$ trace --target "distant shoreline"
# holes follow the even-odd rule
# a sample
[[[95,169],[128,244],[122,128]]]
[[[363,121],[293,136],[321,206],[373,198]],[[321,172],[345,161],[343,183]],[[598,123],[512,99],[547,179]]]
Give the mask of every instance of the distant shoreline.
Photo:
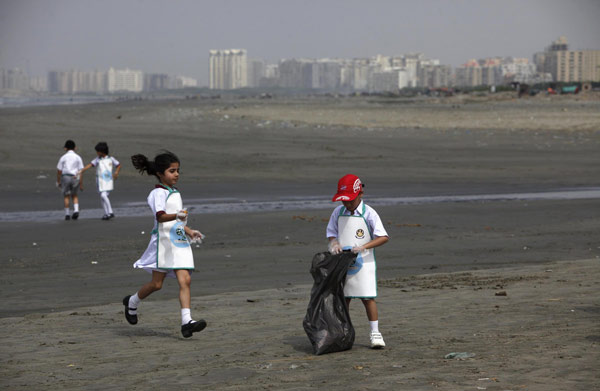
[[[318,90],[279,90],[275,91],[261,90],[220,90],[195,89],[189,90],[157,91],[153,92],[109,94],[105,95],[87,94],[57,95],[44,92],[35,93],[7,90],[0,90],[0,105],[0,109],[11,108],[74,105],[96,103],[109,103],[135,101],[151,101],[196,100],[237,101],[242,102],[256,99],[270,101],[278,101],[290,99],[360,100],[365,99],[373,103],[387,103],[406,104],[410,103],[453,104],[462,104],[511,101],[559,102],[572,101],[600,101],[600,92],[596,91],[577,94],[550,95],[540,93],[533,97],[527,96],[519,98],[516,91],[505,91],[493,92],[476,90],[467,92],[460,92],[449,96],[431,95],[420,93],[408,94],[393,94],[389,95],[376,93],[344,92],[335,93]]]

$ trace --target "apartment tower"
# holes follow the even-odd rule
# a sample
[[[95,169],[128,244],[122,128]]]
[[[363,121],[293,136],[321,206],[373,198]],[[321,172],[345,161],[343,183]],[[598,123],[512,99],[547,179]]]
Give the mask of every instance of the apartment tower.
[[[209,50],[209,85],[210,89],[221,89],[225,90],[241,88],[248,86],[247,77],[247,53],[245,49],[230,49],[226,50]]]

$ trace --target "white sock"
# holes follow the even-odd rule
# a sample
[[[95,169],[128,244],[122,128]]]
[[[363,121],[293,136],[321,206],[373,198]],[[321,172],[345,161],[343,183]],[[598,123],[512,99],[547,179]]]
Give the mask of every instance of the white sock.
[[[182,321],[182,325],[186,325],[187,324],[192,320],[191,316],[191,312],[190,308],[182,308],[181,311]]]
[[[371,332],[379,332],[378,325],[378,320],[374,321],[369,321],[371,330]]]
[[[78,203],[75,203],[73,204],[74,212],[79,212],[79,205]]]
[[[129,300],[128,307],[130,308],[129,313],[131,315],[136,315],[137,313],[137,308],[141,300],[136,292],[135,294],[131,296]]]
[[[101,198],[101,202],[106,215],[109,215],[113,213],[111,206],[110,201],[108,197],[108,192],[101,192],[100,194]]]
[[[69,208],[64,208],[65,212],[65,215],[70,215],[70,211]]]

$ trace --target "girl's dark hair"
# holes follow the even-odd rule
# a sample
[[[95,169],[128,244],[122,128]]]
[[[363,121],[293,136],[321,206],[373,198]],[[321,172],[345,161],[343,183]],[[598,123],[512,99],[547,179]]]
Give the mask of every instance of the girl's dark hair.
[[[163,153],[157,155],[154,159],[154,161],[149,161],[147,157],[141,154],[137,154],[132,156],[131,158],[133,165],[141,174],[146,173],[149,175],[153,175],[159,178],[157,173],[163,173],[169,168],[172,163],[180,163],[178,157],[173,153],[165,150]]]
[[[100,142],[95,146],[95,150],[98,152],[99,152],[103,153],[107,155],[109,154],[109,150],[108,146],[106,142]]]

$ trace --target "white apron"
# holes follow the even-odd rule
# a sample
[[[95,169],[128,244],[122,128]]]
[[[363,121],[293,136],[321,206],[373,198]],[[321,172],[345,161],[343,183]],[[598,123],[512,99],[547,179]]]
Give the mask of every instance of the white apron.
[[[351,298],[375,298],[377,294],[376,265],[374,249],[367,249],[358,254],[355,262],[348,269],[344,291],[345,296]],[[364,245],[372,240],[372,235],[364,217],[365,207],[363,202],[362,215],[342,215],[347,210],[343,207],[338,218],[338,240],[343,250],[350,249],[353,247]]]
[[[97,173],[97,183],[99,192],[112,191],[114,187],[113,180],[113,162],[111,158],[107,156],[107,157],[99,159],[96,171]]]
[[[158,224],[157,233],[157,268],[162,269],[194,269],[194,263],[192,250],[184,229],[186,222],[175,220]],[[169,194],[166,201],[165,212],[168,214],[176,213],[182,209],[182,201],[180,193],[177,190],[169,188]]]

